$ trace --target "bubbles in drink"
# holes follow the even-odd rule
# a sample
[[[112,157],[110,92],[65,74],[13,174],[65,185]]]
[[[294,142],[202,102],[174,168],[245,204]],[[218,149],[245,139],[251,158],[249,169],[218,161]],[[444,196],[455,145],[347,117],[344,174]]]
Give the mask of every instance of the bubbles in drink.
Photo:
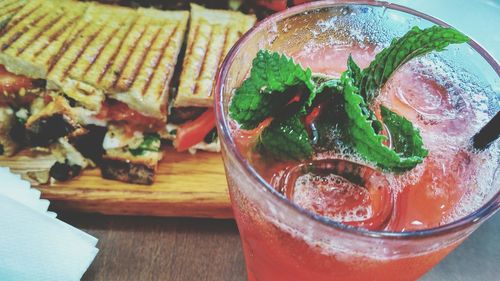
[[[486,202],[495,196],[495,192],[499,192],[494,188],[500,186],[500,146],[498,142],[494,148],[484,152],[478,153],[477,157],[471,158],[472,164],[477,168],[467,174],[462,175],[462,177],[466,177],[469,184],[466,188],[466,192],[454,207],[453,210],[442,219],[441,224],[449,223],[472,213],[479,208]]]
[[[381,94],[381,102],[394,108],[398,112],[430,133],[433,138],[437,131],[439,135],[456,136],[462,137],[470,128],[470,124],[475,118],[473,110],[469,101],[465,98],[468,94],[460,85],[457,81],[453,81],[447,73],[445,73],[446,67],[437,63],[430,64],[426,59],[421,59],[407,64],[399,69],[387,83]]]
[[[392,196],[387,179],[382,174],[369,167],[357,163],[339,159],[322,159],[287,167],[274,175],[271,183],[290,200],[305,209],[338,222],[370,229],[382,229],[389,219],[392,211]]]
[[[247,135],[238,131],[235,138],[241,150],[263,178],[295,204],[315,214],[346,224],[374,230],[399,231],[409,231],[436,227],[456,220],[471,213],[492,197],[491,191],[500,184],[498,172],[495,181],[491,181],[500,164],[500,150],[498,144],[483,154],[469,150],[471,137],[484,125],[500,104],[500,98],[488,83],[481,83],[477,77],[453,64],[448,63],[443,54],[432,54],[410,61],[396,71],[370,106],[381,122],[378,106],[383,105],[408,119],[419,129],[429,155],[423,163],[404,173],[392,173],[369,167],[374,163],[367,163],[360,159],[351,147],[343,146],[342,135],[335,129],[322,131],[323,139],[327,140],[325,145],[314,143],[317,150],[310,162],[277,162],[255,152],[252,148],[262,127]],[[313,38],[299,51],[291,54],[294,60],[315,72],[337,77],[346,69],[347,58],[351,54],[361,69],[366,68],[380,50],[381,46],[370,44],[370,40],[354,40],[360,43],[352,43],[351,37],[368,36],[364,34],[351,34],[342,29],[342,24],[332,18],[319,22]],[[331,41],[320,38],[325,30],[335,30]],[[386,128],[381,133],[390,138],[383,144],[391,148],[390,133]]]
[[[341,177],[334,175],[318,176],[310,173],[300,176],[297,180],[293,189],[291,200],[303,208],[314,211],[314,212],[340,222],[356,222],[366,220],[372,216],[372,207],[365,205],[370,198],[367,190],[360,186],[352,183]]]

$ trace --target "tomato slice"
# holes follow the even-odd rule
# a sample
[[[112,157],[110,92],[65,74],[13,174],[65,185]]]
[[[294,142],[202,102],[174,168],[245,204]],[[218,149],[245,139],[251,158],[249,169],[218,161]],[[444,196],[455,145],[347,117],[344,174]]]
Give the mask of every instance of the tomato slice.
[[[280,11],[284,10],[289,7],[288,6],[288,1],[286,0],[256,0],[257,4],[271,10],[276,11]],[[312,1],[310,0],[294,0],[292,1],[293,5],[298,5],[307,2]]]
[[[191,147],[203,141],[205,137],[215,126],[215,115],[214,111],[211,107],[210,109],[208,109],[201,115],[196,119],[188,122],[184,124],[178,128],[174,145],[179,152],[185,151]]]
[[[287,0],[257,0],[257,4],[266,8],[274,11],[278,11],[285,10],[287,7]]]
[[[26,89],[33,87],[32,83],[32,79],[25,76],[18,75],[11,73],[2,65],[0,65],[0,93],[10,93],[8,94],[16,93],[23,88]]]
[[[129,125],[125,127],[132,130],[132,134],[134,130],[136,130],[145,131],[143,130],[151,131],[155,131],[159,130],[164,127],[164,121],[156,118],[143,115],[139,112],[130,108],[127,104],[114,100],[107,100],[102,106],[100,111],[96,117],[99,119],[126,123]]]

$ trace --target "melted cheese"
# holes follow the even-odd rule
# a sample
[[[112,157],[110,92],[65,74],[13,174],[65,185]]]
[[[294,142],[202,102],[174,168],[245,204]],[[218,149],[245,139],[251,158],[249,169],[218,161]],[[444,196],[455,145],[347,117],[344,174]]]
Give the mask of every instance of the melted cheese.
[[[109,150],[121,148],[126,147],[133,149],[138,147],[144,140],[144,136],[142,132],[136,131],[131,135],[125,133],[122,127],[114,126],[111,125],[108,130],[103,141],[103,147],[105,150]]]

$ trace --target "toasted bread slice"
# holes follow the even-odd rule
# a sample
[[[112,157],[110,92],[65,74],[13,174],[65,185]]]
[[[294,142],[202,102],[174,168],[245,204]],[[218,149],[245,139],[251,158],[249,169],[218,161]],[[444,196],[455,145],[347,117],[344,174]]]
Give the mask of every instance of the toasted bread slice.
[[[168,12],[149,9],[141,9],[135,10],[127,8],[92,3],[75,29],[66,50],[49,74],[48,78],[61,88],[63,92],[81,103],[87,108],[98,109],[106,94],[113,98],[125,103],[131,108],[146,116],[154,117],[166,120],[166,110],[169,85],[181,46],[189,15],[189,12]]]
[[[5,26],[12,17],[23,8],[27,1],[25,0],[0,0],[0,29]]]
[[[213,89],[215,76],[219,66],[230,49],[242,35],[253,26],[256,20],[255,16],[247,15],[237,12],[218,10],[212,10],[204,8],[195,4],[191,4],[191,15],[186,54],[183,65],[177,96],[174,103],[174,107],[184,107],[188,106],[209,107],[213,106]]]
[[[103,158],[100,166],[103,179],[104,178],[117,180],[125,182],[150,185],[154,182],[155,177],[159,162],[163,156],[162,151],[157,152],[149,151],[142,155],[136,156],[132,155],[128,150],[120,149],[113,149],[111,150],[107,150]]]
[[[72,33],[73,28],[80,19],[85,11],[88,4],[67,0],[54,0],[50,1],[38,0],[33,0],[28,2],[9,22],[5,28],[0,32],[0,64],[4,65],[9,71],[15,74],[19,74],[36,79],[45,79],[49,71],[53,64],[57,59],[67,40]]]
[[[189,12],[183,11],[167,12],[150,9],[139,9],[139,20],[136,27],[143,32],[138,40],[128,40],[130,36],[127,37],[108,73],[112,76],[105,76],[100,87],[107,88],[111,97],[123,102],[133,109],[144,115],[158,118],[166,121],[168,96],[170,84],[186,30],[189,16]],[[110,81],[114,81],[112,87]],[[131,48],[124,48],[131,45]]]
[[[110,6],[93,3],[86,10],[84,14],[74,28],[58,58],[48,74],[49,88],[60,90],[70,97],[77,101],[85,107],[92,110],[98,111],[105,98],[104,91],[85,81],[85,77],[91,73],[91,75],[97,76],[103,72],[103,69],[98,69],[97,64],[104,60],[108,61],[111,59],[110,52],[103,52],[106,47],[110,47],[115,50],[119,48],[117,39],[112,42],[113,37],[119,37],[124,35],[124,31],[132,24],[136,17],[136,13],[131,9]]]

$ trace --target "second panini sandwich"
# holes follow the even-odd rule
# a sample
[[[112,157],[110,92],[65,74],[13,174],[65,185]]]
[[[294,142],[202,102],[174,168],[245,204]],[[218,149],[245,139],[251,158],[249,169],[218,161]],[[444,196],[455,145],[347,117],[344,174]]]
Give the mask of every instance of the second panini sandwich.
[[[174,145],[178,151],[189,150],[193,152],[197,149],[212,151],[220,151],[220,146],[215,127],[215,117],[213,107],[214,94],[213,90],[217,71],[228,52],[241,36],[253,26],[256,20],[255,16],[230,11],[207,9],[195,4],[191,4],[190,26],[188,34],[186,53],[184,57],[178,90],[171,111],[168,128],[174,140]]]

